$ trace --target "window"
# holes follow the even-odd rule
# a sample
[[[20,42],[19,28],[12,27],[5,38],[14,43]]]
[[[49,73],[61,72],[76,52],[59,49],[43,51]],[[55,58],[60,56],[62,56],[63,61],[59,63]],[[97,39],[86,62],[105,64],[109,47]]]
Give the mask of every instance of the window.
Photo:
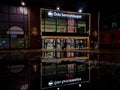
[[[9,6],[5,5],[2,6],[1,4],[0,9],[0,49],[8,49],[12,48],[10,49],[24,48],[24,36],[27,35],[28,35],[28,20],[27,9],[26,7],[22,8],[24,7]]]

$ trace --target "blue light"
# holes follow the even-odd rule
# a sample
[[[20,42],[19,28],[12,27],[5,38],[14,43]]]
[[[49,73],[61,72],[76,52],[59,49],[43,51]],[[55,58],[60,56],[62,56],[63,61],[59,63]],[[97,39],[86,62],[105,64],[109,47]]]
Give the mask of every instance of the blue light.
[[[11,34],[11,36],[10,34],[11,38],[17,38],[17,34]]]

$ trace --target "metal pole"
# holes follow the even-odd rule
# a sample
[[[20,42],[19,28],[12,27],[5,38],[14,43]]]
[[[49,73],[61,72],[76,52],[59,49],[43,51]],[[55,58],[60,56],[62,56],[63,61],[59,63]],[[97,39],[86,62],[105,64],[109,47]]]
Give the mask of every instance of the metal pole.
[[[100,12],[98,12],[98,49],[99,47],[99,38],[100,32],[99,34],[100,28]]]

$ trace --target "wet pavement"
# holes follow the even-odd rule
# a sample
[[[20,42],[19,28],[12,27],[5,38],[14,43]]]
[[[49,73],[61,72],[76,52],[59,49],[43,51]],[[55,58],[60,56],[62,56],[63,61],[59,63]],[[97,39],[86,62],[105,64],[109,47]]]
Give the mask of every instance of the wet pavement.
[[[90,78],[90,82],[86,83],[78,83],[71,85],[67,85],[56,87],[45,89],[42,90],[65,90],[69,89],[82,90],[90,90],[88,89],[95,90],[108,90],[106,89],[115,90],[120,90],[120,51],[118,50],[95,50],[93,49],[88,51],[80,51],[83,52],[90,53],[91,55],[90,59],[92,63],[91,64],[90,71],[91,69]],[[40,72],[35,72],[29,70],[34,70],[33,69],[33,68],[31,69],[31,67],[27,59],[28,59],[28,55],[23,55],[22,53],[19,57],[19,59],[16,59],[19,56],[15,57],[11,57],[13,58],[16,60],[18,60],[18,62],[15,62],[11,60],[9,61],[12,61],[12,63],[5,61],[11,59],[9,57],[5,60],[3,58],[0,58],[1,59],[0,66],[0,82],[1,84],[0,89],[9,90],[39,90],[40,86]],[[19,65],[16,67],[17,66],[11,67],[8,66],[13,64],[13,63]],[[23,56],[25,58],[20,58]],[[3,59],[4,61],[2,61]],[[32,63],[34,63],[33,61]]]

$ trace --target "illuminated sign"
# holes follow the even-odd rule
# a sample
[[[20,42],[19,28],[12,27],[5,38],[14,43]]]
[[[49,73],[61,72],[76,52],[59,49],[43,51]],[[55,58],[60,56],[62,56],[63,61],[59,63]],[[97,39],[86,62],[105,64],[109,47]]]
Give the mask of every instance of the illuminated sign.
[[[17,34],[11,34],[11,36],[10,34],[11,38],[17,38]]]
[[[68,79],[64,80],[54,81],[52,80],[48,82],[49,87],[50,86],[54,86],[62,84],[75,82],[80,81],[81,81],[81,78],[75,78],[71,79]]]
[[[62,17],[67,18],[65,17],[70,18],[74,18],[78,19],[82,18],[82,16],[77,14],[71,14],[60,12],[58,12],[54,11],[56,12],[52,11],[48,11],[48,16],[51,17]]]

